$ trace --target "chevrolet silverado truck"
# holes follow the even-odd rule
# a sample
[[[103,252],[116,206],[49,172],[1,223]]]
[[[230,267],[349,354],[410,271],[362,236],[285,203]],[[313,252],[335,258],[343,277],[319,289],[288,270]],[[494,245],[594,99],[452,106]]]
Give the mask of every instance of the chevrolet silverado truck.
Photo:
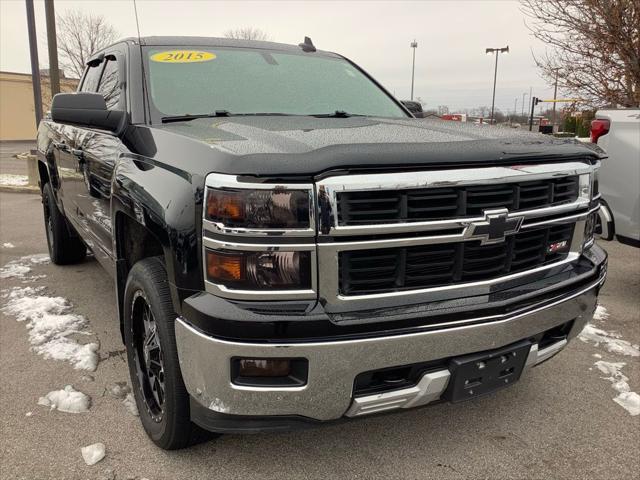
[[[599,204],[596,177],[604,153],[594,145],[495,127],[414,118],[406,108],[361,68],[341,55],[316,49],[309,39],[299,45],[196,37],[148,37],[123,40],[91,56],[76,93],[56,94],[49,117],[39,125],[37,142],[46,234],[52,262],[61,265],[82,261],[89,250],[113,277],[122,336],[141,422],[151,439],[165,450],[185,447],[203,432],[232,433],[274,431],[418,407],[440,401],[462,402],[516,383],[525,372],[559,352],[591,320],[606,273],[606,254],[592,239]]]

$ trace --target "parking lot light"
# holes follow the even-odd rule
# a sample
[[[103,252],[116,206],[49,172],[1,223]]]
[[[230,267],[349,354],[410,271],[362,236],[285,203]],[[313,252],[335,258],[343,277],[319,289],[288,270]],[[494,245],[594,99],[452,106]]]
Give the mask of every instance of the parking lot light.
[[[412,70],[411,89],[411,93],[410,100],[413,100],[414,96],[414,87],[415,65],[415,55],[416,49],[418,45],[415,39],[413,40],[415,41],[411,42],[410,46],[413,50]]]
[[[508,46],[501,48],[486,48],[484,52],[488,55],[496,54],[495,55],[496,58],[495,63],[494,77],[493,88],[492,103],[490,120],[490,124],[492,124],[494,119],[495,94],[496,88],[497,71],[498,61],[498,57],[500,53],[507,54],[509,53],[509,47]]]

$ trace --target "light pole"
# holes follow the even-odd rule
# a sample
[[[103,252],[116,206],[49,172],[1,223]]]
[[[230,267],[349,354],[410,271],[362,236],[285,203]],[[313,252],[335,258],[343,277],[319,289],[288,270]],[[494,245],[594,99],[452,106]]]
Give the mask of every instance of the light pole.
[[[486,48],[485,52],[487,55],[494,54],[496,58],[495,63],[494,77],[493,88],[492,105],[491,109],[490,124],[493,124],[494,114],[495,96],[497,75],[498,57],[500,53],[509,54],[509,47],[507,46],[503,48]]]
[[[412,70],[411,89],[411,98],[409,99],[413,100],[414,96],[414,87],[415,65],[415,55],[416,49],[418,45],[415,39],[413,40],[415,41],[411,42],[410,46],[413,50]]]
[[[554,94],[553,111],[553,115],[552,132],[556,133],[555,132],[556,126],[556,104],[555,100],[557,99],[558,79],[558,75],[559,69],[555,69],[555,77]]]
[[[49,54],[49,68],[50,84],[52,97],[56,94],[60,92],[60,86],[59,69],[57,49],[56,28],[55,21],[54,0],[45,0],[45,12],[46,22],[47,42]]]
[[[34,103],[36,126],[37,129],[42,118],[42,101],[40,77],[38,55],[36,30],[34,8],[33,0],[25,0],[27,17],[28,36],[29,40],[32,80]]]

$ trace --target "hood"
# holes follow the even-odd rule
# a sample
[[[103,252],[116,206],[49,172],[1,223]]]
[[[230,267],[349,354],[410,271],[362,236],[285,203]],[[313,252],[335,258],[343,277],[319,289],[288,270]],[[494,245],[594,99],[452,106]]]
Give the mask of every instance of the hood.
[[[393,169],[456,164],[464,165],[504,163],[518,161],[550,161],[571,158],[601,158],[602,152],[599,148],[570,139],[561,139],[521,130],[433,119],[397,119],[362,117],[338,118],[320,118],[301,116],[248,116],[198,119],[152,127],[157,134],[177,135],[191,140],[219,153],[220,172],[261,175],[267,174],[298,175],[317,174],[328,170],[343,169]]]

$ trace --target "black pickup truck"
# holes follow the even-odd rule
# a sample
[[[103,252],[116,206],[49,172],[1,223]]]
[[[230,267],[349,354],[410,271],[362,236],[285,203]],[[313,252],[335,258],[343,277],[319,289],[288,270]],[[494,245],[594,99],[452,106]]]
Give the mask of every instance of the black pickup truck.
[[[88,248],[114,279],[121,329],[142,424],[157,446],[169,449],[187,446],[202,429],[220,433],[280,430],[420,406],[439,401],[457,402],[481,396],[516,382],[524,372],[560,351],[591,320],[606,273],[606,254],[593,240],[594,218],[598,208],[597,170],[604,153],[594,146],[496,127],[416,118],[361,68],[338,54],[317,50],[308,39],[299,46],[229,39],[154,37],[124,40],[92,56],[76,93],[57,95],[38,132],[39,169],[49,251],[54,264],[81,262]]]

